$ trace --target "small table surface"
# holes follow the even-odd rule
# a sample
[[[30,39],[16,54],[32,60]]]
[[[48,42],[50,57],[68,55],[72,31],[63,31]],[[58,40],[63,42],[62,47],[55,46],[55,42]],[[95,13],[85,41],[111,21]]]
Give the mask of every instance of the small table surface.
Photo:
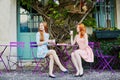
[[[9,46],[11,45],[5,44],[0,44],[0,46]]]
[[[77,46],[79,45],[75,45],[64,43],[58,43],[56,44],[48,44],[48,46]]]

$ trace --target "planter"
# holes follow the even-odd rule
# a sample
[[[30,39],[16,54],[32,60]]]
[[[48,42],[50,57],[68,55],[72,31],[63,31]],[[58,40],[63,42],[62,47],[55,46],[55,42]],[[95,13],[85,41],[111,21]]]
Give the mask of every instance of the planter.
[[[104,39],[113,38],[117,38],[120,34],[120,30],[115,31],[111,31],[107,30],[109,31],[95,31],[95,34],[98,39]]]

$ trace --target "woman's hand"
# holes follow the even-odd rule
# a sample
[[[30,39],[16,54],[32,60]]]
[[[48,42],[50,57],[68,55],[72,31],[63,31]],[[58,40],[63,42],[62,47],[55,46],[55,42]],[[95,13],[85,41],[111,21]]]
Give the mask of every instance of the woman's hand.
[[[55,39],[51,40],[48,40],[49,43],[54,44],[55,44]]]
[[[70,33],[70,36],[73,36],[73,31],[70,31],[69,35]]]
[[[48,43],[51,43],[53,41],[51,40],[47,40]]]

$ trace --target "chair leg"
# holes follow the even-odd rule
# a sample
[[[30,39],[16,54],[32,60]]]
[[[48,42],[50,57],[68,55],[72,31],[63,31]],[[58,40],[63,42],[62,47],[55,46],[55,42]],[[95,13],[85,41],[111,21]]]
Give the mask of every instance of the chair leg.
[[[90,63],[90,72],[92,72],[92,67],[93,65],[92,64],[94,63]]]
[[[101,72],[106,69],[108,69],[112,71],[114,74],[114,71],[110,65],[110,62],[113,61],[114,57],[110,58],[112,59],[103,57],[102,58],[101,60],[100,58],[101,62],[98,68],[98,69],[102,68],[102,71]],[[108,60],[109,60],[109,61],[108,62]]]
[[[42,60],[37,61],[35,60],[36,65],[33,71],[33,73],[37,70],[39,69],[39,65],[41,61]]]
[[[103,68],[103,70],[106,68],[112,70],[110,71],[114,72],[111,66],[110,67],[110,63],[113,59],[112,57],[108,63],[104,58],[104,60],[106,64]]]
[[[3,63],[7,72],[9,71],[3,59],[2,58],[1,56],[1,60]]]
[[[15,62],[11,61],[9,57],[7,55],[7,58],[9,70],[11,70],[11,67],[15,65],[18,67],[22,68],[23,71],[22,62],[23,61],[19,61]],[[12,65],[9,64],[12,63]],[[19,65],[20,63],[20,67]]]
[[[10,71],[10,65],[9,60],[7,55],[7,57],[8,67]]]
[[[0,75],[1,77],[2,73],[0,70]]]
[[[41,59],[38,61],[35,60],[36,65],[35,66],[33,70],[33,72],[34,74],[37,70],[41,76],[42,72],[43,74],[43,70],[47,70],[47,69],[49,65],[48,61],[49,62],[50,61],[46,59],[47,63],[47,65],[45,66],[41,64],[41,66],[38,65],[41,63],[42,59]]]
[[[17,67],[21,69],[22,69],[22,72],[23,70],[22,61],[20,60],[19,59],[16,63]]]

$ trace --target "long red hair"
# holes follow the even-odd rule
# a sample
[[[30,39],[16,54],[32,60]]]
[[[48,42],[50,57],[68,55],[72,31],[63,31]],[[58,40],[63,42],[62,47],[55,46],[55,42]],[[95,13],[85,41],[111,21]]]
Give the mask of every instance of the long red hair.
[[[44,41],[44,34],[43,30],[38,29],[38,30],[40,34],[40,41]],[[44,26],[45,32],[48,33],[48,27],[47,22],[42,22],[42,23]]]
[[[80,38],[83,38],[86,32],[86,30],[85,25],[81,23],[82,24],[78,24],[80,33]]]
[[[46,33],[48,33],[48,27],[47,22],[43,22],[44,28]]]

